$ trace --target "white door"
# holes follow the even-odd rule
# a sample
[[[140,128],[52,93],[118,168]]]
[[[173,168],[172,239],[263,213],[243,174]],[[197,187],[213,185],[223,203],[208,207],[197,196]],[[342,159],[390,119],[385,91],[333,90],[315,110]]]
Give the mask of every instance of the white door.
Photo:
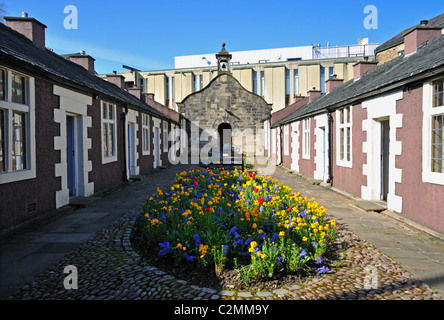
[[[154,130],[154,167],[157,167],[161,165],[160,162],[160,132],[159,128],[155,127]]]

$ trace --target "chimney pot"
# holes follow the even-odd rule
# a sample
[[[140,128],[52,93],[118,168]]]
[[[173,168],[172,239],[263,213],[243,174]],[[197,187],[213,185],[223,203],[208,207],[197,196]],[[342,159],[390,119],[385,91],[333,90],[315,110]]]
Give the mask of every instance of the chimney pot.
[[[420,25],[427,25],[428,24],[428,20],[421,20],[420,23]]]
[[[27,18],[28,18],[28,13],[26,12],[22,12],[22,17]]]

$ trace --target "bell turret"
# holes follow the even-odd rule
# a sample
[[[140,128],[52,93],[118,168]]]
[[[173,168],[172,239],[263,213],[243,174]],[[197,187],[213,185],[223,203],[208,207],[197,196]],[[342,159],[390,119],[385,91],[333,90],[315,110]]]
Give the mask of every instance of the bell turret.
[[[216,56],[218,63],[218,74],[225,73],[231,73],[231,61],[232,55],[227,52],[225,48],[226,43],[222,43],[222,48],[220,52],[216,54]]]

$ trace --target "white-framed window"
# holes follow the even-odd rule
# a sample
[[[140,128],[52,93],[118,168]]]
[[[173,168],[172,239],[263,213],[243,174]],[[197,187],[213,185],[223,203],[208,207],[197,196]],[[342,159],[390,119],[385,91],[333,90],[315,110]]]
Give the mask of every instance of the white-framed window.
[[[284,145],[284,155],[289,155],[289,125],[285,125],[284,128],[284,137],[283,141]]]
[[[109,103],[105,101],[101,101],[101,114],[102,136],[102,163],[107,163],[117,161],[117,136],[116,129],[117,125],[116,120],[116,105]]]
[[[150,116],[147,114],[142,114],[142,154],[145,155],[149,155],[150,153]]]
[[[260,85],[261,83],[260,90],[260,94],[263,98],[265,94],[265,75],[264,71],[260,71]]]
[[[337,118],[336,133],[337,150],[336,154],[337,160],[337,165],[341,166],[350,167],[352,166],[352,118],[351,107],[349,106],[336,111]]]
[[[444,142],[443,138],[444,132],[444,78],[440,78],[424,84],[423,89],[423,176],[423,181],[433,183],[444,185]]]
[[[168,123],[167,121],[163,121],[163,150],[164,152],[168,152]]]
[[[293,82],[294,86],[294,94],[298,94],[299,92],[299,80],[298,69],[294,69],[293,71],[294,83]]]
[[[304,119],[302,123],[303,128],[302,133],[303,131],[302,151],[302,158],[306,159],[310,159],[310,118],[306,118],[308,119]]]
[[[198,85],[197,76],[193,74],[193,92],[199,91],[198,90]]]
[[[0,68],[0,184],[5,183],[34,178],[36,177],[35,133],[35,114],[34,79],[25,75],[6,68]]]

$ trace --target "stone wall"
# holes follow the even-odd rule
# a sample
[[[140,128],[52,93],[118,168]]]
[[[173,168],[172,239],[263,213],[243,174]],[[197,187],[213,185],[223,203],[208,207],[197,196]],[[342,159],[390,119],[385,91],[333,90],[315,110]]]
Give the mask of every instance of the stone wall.
[[[230,74],[225,73],[219,75],[215,78],[203,89],[191,94],[184,99],[182,103],[178,103],[179,111],[185,118],[199,126],[200,130],[200,147],[207,145],[211,138],[206,139],[207,135],[218,139],[218,127],[223,123],[229,124],[232,129],[232,140],[233,146],[240,148],[244,152],[251,155],[255,153],[263,155],[264,142],[263,133],[263,118],[270,115],[272,106],[266,102],[263,98],[247,90]],[[196,134],[190,144],[197,143]],[[191,138],[191,130],[188,128],[188,134]],[[218,141],[213,140],[214,144],[218,146]]]

